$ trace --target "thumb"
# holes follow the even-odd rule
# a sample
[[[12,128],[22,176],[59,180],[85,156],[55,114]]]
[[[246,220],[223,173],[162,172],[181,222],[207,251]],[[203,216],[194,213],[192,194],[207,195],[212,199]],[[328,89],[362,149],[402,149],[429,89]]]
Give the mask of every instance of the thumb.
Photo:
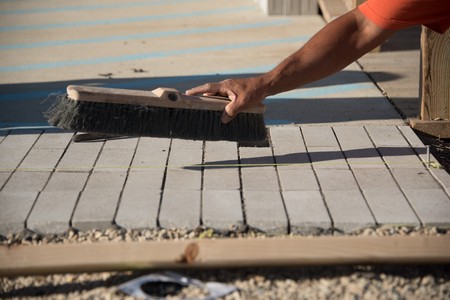
[[[222,115],[221,122],[224,124],[226,124],[230,122],[236,115],[237,114],[235,106],[235,102],[230,102],[225,108],[223,113]]]
[[[228,98],[232,101],[225,107],[221,120],[223,124],[225,124],[229,123],[235,116],[237,114],[235,106],[235,102],[237,97],[235,93],[233,91],[229,90],[226,91]]]

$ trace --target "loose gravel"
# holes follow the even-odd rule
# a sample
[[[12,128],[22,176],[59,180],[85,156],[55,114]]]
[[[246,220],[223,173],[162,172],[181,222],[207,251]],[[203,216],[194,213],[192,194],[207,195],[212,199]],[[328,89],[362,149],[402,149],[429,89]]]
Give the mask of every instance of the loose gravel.
[[[358,266],[315,266],[283,268],[198,269],[194,270],[171,270],[187,276],[198,279],[204,282],[215,281],[236,286],[240,290],[223,298],[228,300],[243,299],[450,299],[450,265],[403,266],[387,265]],[[9,278],[0,278],[0,298],[11,299],[134,299],[118,290],[118,285],[140,276],[165,270],[152,270],[145,272],[109,272],[74,274],[58,274],[46,276],[24,276]],[[228,237],[267,238],[264,234],[250,230],[236,230],[224,233],[205,228],[199,228],[195,231],[158,229],[150,230],[133,230],[111,229],[104,231],[77,232],[73,231],[60,235],[41,236],[30,232],[0,238],[0,246],[16,245],[21,244],[34,245],[54,243],[79,243],[175,240]],[[365,236],[410,235],[430,236],[449,235],[450,231],[435,228],[381,227],[379,228],[368,228],[352,234]],[[203,299],[207,291],[192,287],[167,290],[168,287],[161,286],[155,295],[168,295],[166,299],[180,299],[184,298]],[[158,289],[152,288],[152,292]]]

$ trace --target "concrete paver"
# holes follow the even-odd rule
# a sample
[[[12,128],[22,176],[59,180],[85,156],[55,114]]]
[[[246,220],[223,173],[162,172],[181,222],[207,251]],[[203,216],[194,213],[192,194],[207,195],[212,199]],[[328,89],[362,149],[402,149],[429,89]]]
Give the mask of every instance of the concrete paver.
[[[81,172],[79,171],[89,172],[93,167],[97,159],[103,145],[103,142],[95,142],[91,143],[71,143],[58,164],[58,170],[68,171]]]
[[[73,132],[65,132],[61,130],[57,130],[47,129],[43,133],[39,138],[35,144],[33,148],[36,149],[66,149],[70,142],[73,136]]]
[[[79,195],[79,191],[45,191],[40,193],[32,210],[26,222],[27,228],[32,231],[41,234],[60,234],[68,231],[70,227],[70,220]]]
[[[424,225],[429,226],[436,226],[444,228],[449,228],[450,212],[450,204],[449,197],[440,189],[405,189],[404,191],[416,212]]]
[[[221,231],[226,231],[232,229],[237,226],[240,226],[244,224],[243,214],[240,191],[236,190],[219,190],[207,190],[203,191],[202,200],[202,221],[205,226]]]
[[[278,168],[278,174],[280,182],[281,188],[284,191],[299,191],[316,190],[320,190],[316,177],[314,173],[311,169],[288,169]]]
[[[160,210],[158,218],[159,225],[164,228],[179,228],[194,229],[200,225],[201,190],[175,190],[167,188],[164,191]]]
[[[52,173],[50,172],[34,172],[18,171],[13,174],[3,188],[3,191],[8,191],[12,192],[17,191],[42,191],[49,179]]]
[[[131,188],[130,189],[127,184],[123,192],[115,219],[115,224],[123,228],[130,229],[136,229],[157,228],[157,222],[158,210],[161,197],[161,190],[146,186],[137,189]]]
[[[89,174],[85,172],[56,172],[52,174],[50,179],[45,187],[45,191],[81,191],[86,184],[87,179]]]
[[[394,49],[366,55],[337,74],[295,90],[266,98],[265,122],[270,126],[269,147],[247,147],[229,142],[209,142],[162,138],[126,137],[78,143],[70,141],[74,133],[50,128],[41,114],[53,101],[42,101],[51,93],[64,91],[68,83],[147,90],[162,86],[174,87],[181,91],[200,84],[265,72],[298,48],[325,24],[320,16],[267,18],[252,0],[182,1],[173,6],[162,1],[158,4],[143,2],[120,10],[107,7],[84,6],[83,19],[63,3],[58,3],[59,12],[2,14],[0,53],[0,231],[2,235],[27,229],[48,233],[60,232],[71,226],[80,230],[103,229],[116,225],[127,228],[182,227],[193,229],[201,224],[224,230],[242,223],[271,234],[292,233],[347,232],[379,224],[449,227],[450,175],[443,170],[426,167],[426,148],[401,118],[386,96],[407,116],[418,115],[418,49]],[[43,0],[38,7],[50,7],[56,4]],[[10,1],[4,4],[12,9],[20,2]],[[392,47],[393,37],[384,47]],[[202,162],[213,165],[201,167]]]
[[[279,191],[269,190],[244,190],[243,194],[246,220],[247,224],[251,227],[257,230],[260,230],[269,234],[286,234],[288,231],[288,221],[282,198]]]
[[[413,227],[420,226],[420,222],[410,205],[401,191],[397,188],[389,189],[385,188],[369,189],[363,190],[364,195],[377,223],[381,225],[390,225],[394,224]]]
[[[80,231],[97,230],[105,230],[112,227],[115,214],[121,191],[116,189],[87,189],[82,192],[75,208],[71,221],[72,227]]]
[[[123,170],[127,170],[131,163],[134,153],[134,149],[115,149],[109,148],[107,149],[103,148],[98,159],[94,169],[95,172],[110,172],[114,171],[119,172],[123,172]]]
[[[12,173],[13,172],[0,172],[0,190],[6,182],[10,177]]]
[[[64,151],[64,149],[54,149],[32,148],[28,154],[19,166],[20,169],[30,171],[44,171],[42,170],[52,171],[56,166],[60,158]]]
[[[425,170],[412,169],[409,168],[405,169],[395,169],[391,171],[395,179],[399,183],[400,188],[405,189],[429,189],[440,188],[440,185],[438,183],[428,171],[424,169]]]
[[[0,211],[0,234],[6,236],[11,233],[21,233],[25,228],[25,221],[36,198],[39,192],[33,191],[18,191],[16,190],[12,192],[2,191],[0,193],[0,207],[2,208]]]
[[[320,191],[283,191],[283,197],[289,219],[290,232],[304,234],[315,234],[328,231],[332,228],[332,223],[327,209],[322,198]]]
[[[375,226],[375,221],[365,201],[363,196],[359,190],[334,190],[332,191],[323,191],[325,197],[325,201],[333,221],[333,227],[338,231],[346,233],[365,228]]]
[[[325,191],[348,190],[358,190],[358,186],[353,174],[350,170],[339,170],[321,169],[317,169],[316,173],[321,186],[321,189]]]
[[[19,132],[15,134],[10,134],[3,139],[0,145],[0,164],[4,170],[14,170],[21,162],[39,137],[39,136],[42,131],[37,131],[33,131]]]

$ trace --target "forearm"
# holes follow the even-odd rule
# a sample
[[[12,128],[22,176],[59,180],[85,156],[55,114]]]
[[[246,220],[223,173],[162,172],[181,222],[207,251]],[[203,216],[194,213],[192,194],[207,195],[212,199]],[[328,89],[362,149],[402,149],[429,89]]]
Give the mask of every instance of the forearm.
[[[271,71],[265,74],[261,77],[261,81],[264,86],[265,96],[269,96],[282,92],[297,88],[303,85],[326,77],[342,69],[366,53],[380,44],[395,32],[382,30],[368,20],[356,9],[331,22],[314,36],[300,49],[287,58]]]

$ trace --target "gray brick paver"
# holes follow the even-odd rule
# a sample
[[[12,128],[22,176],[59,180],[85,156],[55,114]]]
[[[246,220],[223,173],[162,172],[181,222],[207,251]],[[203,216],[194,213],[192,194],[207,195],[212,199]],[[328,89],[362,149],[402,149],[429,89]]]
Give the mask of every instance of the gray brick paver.
[[[95,165],[94,170],[96,172],[114,172],[112,171],[121,172],[126,171],[129,167],[134,154],[134,149],[118,149],[110,148],[106,149],[104,148],[101,153]]]
[[[308,149],[312,147],[338,147],[338,143],[334,134],[331,127],[327,126],[313,126],[309,127],[302,127],[302,133],[305,140],[306,145]]]
[[[446,191],[448,195],[449,194],[450,196],[450,174],[446,171],[443,169],[431,169],[432,174]]]
[[[446,228],[450,228],[450,197],[441,189],[405,189],[404,191],[406,195],[422,222],[426,226],[434,226]]]
[[[440,188],[439,184],[429,172],[425,169],[413,169],[415,168],[409,169],[410,168],[402,169],[401,168],[392,170],[392,174],[398,183],[401,189],[431,189]]]
[[[245,191],[258,191],[262,190],[267,191],[279,191],[279,184],[277,175],[276,171],[274,167],[249,167],[241,169],[242,183],[242,189]]]
[[[334,126],[333,129],[341,147],[344,151],[347,150],[361,149],[374,148],[372,142],[366,132],[363,126]]]
[[[314,169],[350,169],[346,161],[342,152],[339,147],[308,147],[308,150],[311,160]]]
[[[105,143],[103,149],[126,149],[133,150],[136,148],[139,138],[135,137],[126,137],[122,138],[108,139]]]
[[[204,172],[203,185],[203,190],[239,190],[240,188],[239,171],[237,167],[232,168],[222,169],[221,168],[217,169],[211,168],[205,168]]]
[[[283,191],[283,197],[285,202],[290,224],[290,229],[291,233],[310,234],[315,234],[325,231],[330,230],[332,226],[328,212],[321,195],[320,191]]]
[[[158,211],[161,195],[161,189],[154,189],[150,186],[144,186],[140,188],[127,188],[126,185],[121,199],[115,219],[115,223],[122,228],[131,229],[157,228],[157,219]]]
[[[315,190],[319,190],[319,186],[316,178],[314,172],[310,169],[286,169],[278,167],[278,173],[282,191],[298,191]]]
[[[389,166],[391,169],[398,168],[408,168],[425,169],[423,162],[416,154],[412,148],[408,147],[378,147],[379,150],[384,160]]]
[[[279,191],[275,190],[259,191],[261,190],[245,191],[245,189],[243,194],[246,219],[247,225],[258,230],[260,230],[270,235],[281,234],[286,234],[288,229],[288,221],[282,200]]]
[[[62,171],[85,172],[89,172],[93,167],[96,161],[103,144],[103,142],[90,142],[84,143],[71,143],[64,154],[59,163],[57,169]]]
[[[74,134],[73,132],[66,132],[59,130],[47,129],[39,138],[34,146],[34,149],[66,149],[72,138]]]
[[[240,191],[234,190],[204,190],[202,200],[202,220],[204,225],[208,227],[223,231],[229,230],[236,226],[244,224]]]
[[[99,192],[112,190],[115,191],[121,191],[123,187],[127,174],[126,172],[95,172],[97,173],[92,173],[88,180],[87,184],[85,188],[87,190],[99,190]]]
[[[9,180],[3,188],[3,191],[15,192],[26,191],[42,191],[48,180],[51,175],[51,172],[26,172],[18,171],[13,174]]]
[[[316,172],[322,191],[346,190],[357,190],[358,186],[356,181],[351,171],[349,170],[329,170],[318,169]]]
[[[340,145],[348,162],[352,169],[360,168],[364,169],[369,168],[386,168],[384,163],[366,132],[363,126],[338,126],[336,127],[332,127],[338,139]]]
[[[22,131],[19,133],[11,133],[7,136],[4,139],[0,145],[0,168],[4,171],[13,171],[20,163],[26,155],[30,149],[39,137],[42,131]]]
[[[79,191],[45,191],[40,193],[35,205],[33,208],[27,221],[27,228],[32,231],[41,234],[57,234],[66,232],[69,228],[70,224],[70,219],[77,200],[79,195]]]
[[[370,136],[377,147],[404,147],[409,148],[409,144],[404,138],[397,127],[393,126],[365,126]]]
[[[388,189],[382,186],[377,189],[371,189],[363,190],[363,193],[375,217],[377,224],[384,225],[409,226],[414,226],[412,227],[420,226],[420,222],[402,192],[397,188]]]
[[[278,151],[287,151],[293,153],[297,153],[306,152],[306,147],[304,144],[302,134],[299,127],[273,127],[269,129],[273,148],[276,155]]]
[[[14,191],[10,192],[6,191],[0,191],[0,234],[5,236],[11,233],[20,233],[24,230],[25,226],[25,221],[28,214],[38,194],[38,191]]]
[[[0,191],[1,189],[11,175],[13,173],[11,172],[0,172]]]
[[[332,190],[328,191],[323,191],[325,197],[325,201],[331,215],[334,229],[344,232],[350,232],[375,225],[375,221],[360,191],[358,190]]]
[[[45,187],[45,191],[75,191],[80,192],[85,185],[88,177],[88,173],[82,172],[54,172],[50,179]]]
[[[204,167],[203,180],[203,190],[236,190],[240,189],[239,168],[238,166],[237,143],[223,141],[211,142],[207,141],[205,146],[204,155],[205,164],[210,166]]]
[[[29,172],[48,171],[52,171],[57,165],[60,158],[64,151],[64,149],[59,149],[37,148],[33,148],[28,154],[23,161],[19,166],[19,170],[24,170]]]
[[[85,231],[97,229],[98,230],[105,230],[109,228],[113,225],[113,221],[120,194],[120,190],[110,189],[87,189],[81,193],[81,194],[73,215],[71,222],[73,227],[78,230]]]
[[[261,190],[270,191],[278,191],[279,189],[278,176],[275,170],[271,147],[242,147],[239,149],[240,153],[240,158],[242,166],[241,168],[242,188],[245,191],[257,191]]]
[[[352,171],[359,185],[363,190],[368,189],[381,189],[379,188],[388,189],[396,189],[397,185],[388,169],[356,169]]]
[[[160,226],[164,228],[181,228],[194,229],[200,225],[201,194],[201,190],[187,190],[183,191],[170,189],[166,188],[164,191],[160,211],[158,218]]]

